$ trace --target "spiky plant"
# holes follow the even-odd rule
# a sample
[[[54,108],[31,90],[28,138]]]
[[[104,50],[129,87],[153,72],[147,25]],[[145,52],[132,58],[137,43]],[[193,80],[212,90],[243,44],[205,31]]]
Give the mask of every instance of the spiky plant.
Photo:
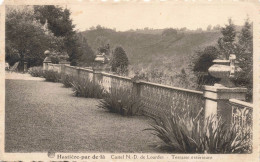
[[[103,87],[102,87],[97,83],[94,82],[86,78],[76,78],[78,77],[74,78],[72,82],[71,83],[73,91],[75,96],[81,97],[92,98],[97,98],[99,99],[103,97],[104,91]]]
[[[43,75],[43,68],[40,66],[36,67],[33,67],[29,68],[28,72],[31,76],[36,77],[43,77],[44,73]]]
[[[45,81],[55,82],[59,82],[61,78],[61,76],[58,72],[51,70],[47,71],[44,71],[43,73],[43,77],[47,80]]]
[[[155,122],[151,124],[151,128],[145,129],[152,131],[152,134],[155,135],[163,141],[166,147],[170,150],[174,152],[183,153],[246,153],[250,152],[250,142],[247,140],[249,133],[248,133],[241,137],[236,129],[235,130],[233,125],[231,128],[226,126],[226,123],[222,122],[221,119],[215,120],[214,117],[207,118],[204,127],[202,123],[201,110],[196,117],[191,117],[188,113],[180,117],[177,113],[173,113],[169,116],[165,115],[164,117],[157,117],[153,118]]]
[[[115,89],[111,89],[111,92],[105,94],[103,99],[99,101],[99,103],[98,107],[101,108],[106,109],[113,113],[118,113],[125,116],[130,116],[138,114],[140,109],[141,105],[140,99],[133,95],[132,94],[130,91],[122,88],[116,88],[118,89],[113,88]]]
[[[62,76],[61,81],[63,83],[64,87],[68,88],[71,87],[72,87],[73,78],[75,78],[71,75],[65,74],[66,75]]]

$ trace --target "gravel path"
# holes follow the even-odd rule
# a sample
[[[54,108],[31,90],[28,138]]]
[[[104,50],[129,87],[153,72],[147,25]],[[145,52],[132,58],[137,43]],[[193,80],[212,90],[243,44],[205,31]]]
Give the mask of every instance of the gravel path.
[[[161,152],[148,145],[158,144],[159,140],[148,132],[142,130],[149,127],[148,119],[140,116],[130,117],[123,117],[117,114],[113,114],[101,109],[97,108],[98,100],[94,99],[80,98],[72,96],[72,92],[70,88],[65,88],[59,83],[54,83],[46,82],[41,79],[28,79],[10,78],[6,80],[6,95],[5,118],[6,122],[5,129],[5,152],[45,152],[49,151],[62,152],[144,152]]]

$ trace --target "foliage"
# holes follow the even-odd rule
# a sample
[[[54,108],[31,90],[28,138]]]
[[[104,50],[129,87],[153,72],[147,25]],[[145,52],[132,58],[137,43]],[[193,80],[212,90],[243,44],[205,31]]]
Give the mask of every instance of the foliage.
[[[67,88],[72,87],[73,78],[75,78],[71,75],[68,75],[66,74],[62,76],[61,79],[61,83],[63,83],[63,85]]]
[[[43,77],[44,73],[43,75],[43,69],[40,65],[39,67],[32,67],[28,69],[28,73],[34,77]]]
[[[135,30],[122,32],[118,32],[107,29],[95,30],[97,29],[88,30],[80,33],[87,38],[89,44],[92,48],[94,50],[98,49],[99,45],[96,39],[101,36],[104,37],[104,46],[108,43],[110,44],[110,48],[111,50],[120,45],[127,52],[127,56],[129,60],[128,71],[130,77],[133,77],[135,72],[139,72],[140,75],[144,75],[147,80],[159,83],[170,85],[179,86],[179,84],[181,84],[175,76],[181,73],[181,69],[184,68],[187,75],[189,81],[189,85],[180,85],[184,88],[190,88],[192,84],[192,89],[195,89],[195,81],[190,80],[191,72],[187,70],[187,66],[191,59],[193,54],[193,50],[207,46],[216,44],[217,41],[221,34],[219,31],[209,31],[211,32],[204,31],[199,33],[188,30],[184,31],[178,31],[177,36],[171,37],[162,37],[162,33],[163,29]],[[153,76],[155,77],[151,77],[154,70],[157,74]],[[160,73],[162,74],[162,78],[158,78],[161,76]]]
[[[21,68],[23,65],[23,61],[26,60],[28,61],[28,66],[37,66],[41,65],[43,60],[45,56],[43,54],[45,50],[50,49],[54,50],[58,48],[62,40],[56,37],[50,32],[44,29],[44,28],[38,21],[34,20],[33,10],[29,7],[14,7],[8,6],[6,12],[6,60],[12,64],[13,62],[17,61],[21,61]]]
[[[69,35],[74,32],[73,31],[74,25],[72,24],[72,20],[68,17],[70,17],[70,11],[67,9],[62,9],[61,7],[52,5],[46,5],[42,6],[34,6],[34,10],[35,18],[43,25],[47,22],[48,29],[52,31],[56,37],[63,37],[67,35]]]
[[[212,84],[219,80],[206,74],[208,68],[213,64],[212,61],[217,58],[224,59],[229,59],[229,54],[234,54],[237,56],[238,66],[242,69],[242,73],[238,75],[237,74],[233,80],[237,86],[245,86],[248,90],[247,97],[247,101],[251,101],[253,92],[252,93],[253,81],[253,40],[251,24],[250,25],[249,19],[247,19],[240,33],[238,35],[234,24],[230,18],[228,23],[225,27],[221,28],[222,37],[218,38],[217,47],[212,46],[208,46],[203,50],[197,51],[195,57],[192,61],[192,70],[197,77],[197,81],[198,85]]]
[[[80,59],[79,57],[78,62],[82,64],[89,65],[93,62],[94,62],[95,57],[94,53],[92,49],[88,44],[87,40],[82,34],[78,34],[77,36],[78,44],[79,42],[80,52],[79,50],[80,54]]]
[[[163,30],[162,35],[163,36],[165,37],[170,36],[176,36],[178,31],[176,29],[170,28],[168,29]]]
[[[190,69],[186,69],[182,68],[179,72],[178,69],[172,69],[170,65],[166,67],[162,66],[154,67],[148,66],[144,68],[140,68],[139,66],[135,66],[131,65],[130,67],[129,65],[129,72],[128,76],[131,77],[137,77],[138,79],[150,82],[162,84],[177,87],[182,87],[188,89],[195,89],[197,88],[197,84],[198,83],[194,82],[195,78],[190,71]]]
[[[60,7],[52,5],[45,5],[43,6],[34,6],[34,11],[36,19],[40,21],[42,25],[46,23],[47,23],[48,29],[53,32],[55,36],[63,38],[62,51],[67,53],[69,55],[69,59],[68,59],[71,63],[71,65],[75,66],[83,53],[79,47],[80,47],[80,43],[78,41],[77,36],[75,30],[74,32],[75,25],[72,24],[72,19],[70,18],[71,12],[67,9],[63,9]]]
[[[195,72],[195,73],[197,77],[197,82],[198,86],[201,85],[213,85],[216,81],[220,80],[208,74],[208,71],[209,67],[213,65],[213,60],[217,59],[218,55],[219,57],[219,52],[217,48],[214,46],[209,46],[204,49],[205,50],[200,50],[196,51],[196,53],[191,61],[192,62],[190,66],[192,67],[192,71]]]
[[[150,125],[153,127],[145,130],[150,130],[165,143],[166,147],[167,148],[174,152],[183,153],[245,153],[249,153],[251,143],[247,139],[249,135],[249,131],[244,137],[240,138],[238,132],[234,126],[229,129],[223,121],[219,118],[216,122],[213,117],[207,118],[205,126],[203,128],[202,119],[199,114],[195,117],[188,115],[180,116],[176,113],[172,113],[172,116],[165,116],[162,118],[154,118],[155,123]]]
[[[131,94],[131,92],[122,88],[118,88],[120,89],[111,89],[111,92],[104,95],[103,99],[99,101],[99,103],[98,107],[101,108],[106,109],[113,113],[118,113],[125,116],[130,116],[138,114],[139,110],[141,106],[140,99],[135,96]]]
[[[55,82],[59,82],[61,78],[61,76],[58,72],[51,70],[47,71],[44,71],[43,76],[46,80],[46,81]]]
[[[248,18],[247,21],[245,23],[239,36],[238,45],[239,48],[241,52],[239,52],[237,56],[238,58],[239,64],[238,64],[241,69],[242,69],[242,73],[238,76],[235,79],[235,83],[240,86],[245,86],[248,90],[247,96],[247,100],[250,101],[252,100],[253,88],[253,42],[252,29],[252,25],[250,24]]]
[[[219,38],[218,43],[218,45],[221,55],[224,59],[229,59],[229,55],[232,54],[237,53],[235,52],[236,46],[234,43],[236,37],[236,33],[235,26],[232,21],[232,19],[229,19],[228,22],[229,24],[222,28],[221,31],[221,32],[223,36]]]
[[[126,54],[126,53],[122,47],[117,47],[114,52],[113,55],[111,63],[111,70],[114,72],[124,73],[127,72],[128,64],[129,64],[127,55]]]
[[[74,77],[72,82],[71,83],[73,91],[75,96],[80,97],[93,98],[97,98],[99,99],[103,97],[104,90],[99,84],[92,81],[86,78],[80,78]]]

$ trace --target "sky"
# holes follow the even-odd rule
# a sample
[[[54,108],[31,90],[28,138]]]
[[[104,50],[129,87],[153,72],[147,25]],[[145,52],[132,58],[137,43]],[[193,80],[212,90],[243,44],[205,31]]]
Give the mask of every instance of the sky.
[[[254,14],[253,10],[252,5],[240,5],[238,2],[237,5],[231,4],[205,4],[201,5],[195,4],[189,4],[191,3],[185,5],[181,4],[161,3],[156,4],[140,3],[105,3],[91,3],[79,5],[66,5],[72,12],[71,16],[77,30],[82,31],[88,29],[92,26],[100,25],[109,28],[116,28],[117,31],[125,31],[131,29],[141,29],[147,27],[156,29],[171,28],[179,28],[186,27],[189,29],[195,29],[199,28],[206,29],[208,25],[214,26],[218,24],[222,26],[228,22],[228,18],[232,18],[233,22],[237,25],[242,25],[247,17],[248,17],[252,20]]]

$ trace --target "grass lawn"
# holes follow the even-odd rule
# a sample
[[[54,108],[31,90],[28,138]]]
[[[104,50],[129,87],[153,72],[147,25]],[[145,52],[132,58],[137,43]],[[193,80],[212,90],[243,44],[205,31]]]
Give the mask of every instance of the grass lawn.
[[[5,152],[44,152],[48,151],[63,152],[127,152],[148,153],[159,152],[161,151],[148,145],[160,143],[159,139],[147,132],[142,130],[149,127],[149,119],[140,116],[130,117],[123,117],[117,114],[113,114],[101,109],[97,108],[98,101],[95,99],[90,99],[73,97],[71,89],[62,87],[62,84],[46,82],[41,80],[11,80],[7,79],[6,82],[5,131]]]

